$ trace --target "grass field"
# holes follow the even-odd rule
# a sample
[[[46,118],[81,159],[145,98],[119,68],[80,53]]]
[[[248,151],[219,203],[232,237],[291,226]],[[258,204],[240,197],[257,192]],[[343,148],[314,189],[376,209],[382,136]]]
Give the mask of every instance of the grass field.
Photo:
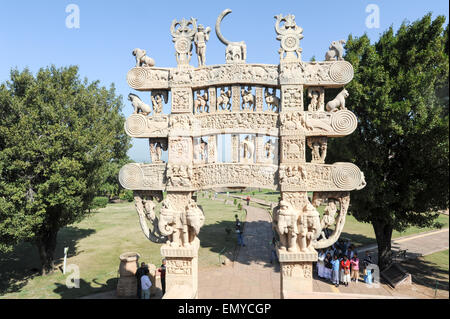
[[[132,251],[140,253],[141,261],[159,266],[161,260],[160,245],[149,242],[144,236],[141,231],[133,203],[110,204],[105,208],[99,210],[81,222],[62,229],[58,235],[57,264],[62,265],[63,249],[65,244],[69,247],[69,256],[66,264],[74,264],[79,267],[80,275],[80,289],[68,289],[65,284],[69,274],[63,275],[60,270],[51,275],[42,277],[36,274],[40,264],[36,248],[29,244],[18,245],[12,253],[5,255],[0,255],[0,298],[76,298],[94,293],[112,290],[116,288],[118,277],[119,255],[124,252]],[[234,230],[234,215],[238,214],[241,220],[245,220],[245,213],[239,212],[235,207],[218,202],[200,198],[199,203],[203,207],[206,218],[205,224],[202,228],[199,236],[201,244],[199,255],[199,267],[214,267],[219,265],[219,252],[225,250],[228,256],[233,253],[236,243],[236,239],[233,232],[228,236],[224,230],[228,227]]]
[[[352,215],[347,215],[345,225],[341,237],[348,238],[356,247],[373,244],[376,244],[375,234],[372,225],[369,223],[364,223],[357,221]],[[265,189],[261,189],[261,191],[256,190],[252,191],[234,192],[230,192],[230,194],[236,195],[253,197],[271,202],[278,202],[279,192]],[[436,228],[430,227],[423,228],[415,227],[410,227],[403,232],[393,231],[393,238],[407,236],[427,231],[436,230]],[[449,228],[449,216],[441,214],[435,221],[442,225],[442,228]],[[251,202],[252,207],[253,206],[267,209],[267,207]],[[324,207],[318,207],[318,210],[322,215]]]

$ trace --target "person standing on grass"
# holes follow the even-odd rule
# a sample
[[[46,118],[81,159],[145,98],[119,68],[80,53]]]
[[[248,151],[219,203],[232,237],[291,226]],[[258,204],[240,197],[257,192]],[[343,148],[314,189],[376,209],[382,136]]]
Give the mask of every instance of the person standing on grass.
[[[150,299],[150,288],[152,285],[152,284],[149,277],[149,272],[148,268],[145,268],[144,273],[144,274],[141,278],[141,290],[142,288],[141,295],[141,299]]]
[[[162,263],[158,271],[160,274],[160,276],[162,291],[163,296],[165,293],[166,283],[165,279],[166,271],[166,259],[162,259]]]
[[[351,265],[351,280],[357,282],[358,282],[359,278],[359,261],[356,251],[353,255],[353,259],[352,257],[350,261]]]
[[[247,196],[246,200],[247,202],[247,206],[249,206],[250,200],[250,196]]]
[[[350,265],[351,265],[350,261],[347,257],[347,255],[344,255],[342,260],[340,264],[341,264],[342,274],[342,281],[346,287],[347,287],[350,281]]]
[[[141,298],[141,278],[144,274],[145,273],[145,269],[147,269],[146,263],[142,262],[140,268],[138,268],[135,274],[135,275],[137,279],[137,297],[140,298]]]
[[[336,287],[339,287],[339,278],[340,262],[337,255],[336,254],[333,256],[333,260],[331,261],[332,269],[332,283],[334,283]]]

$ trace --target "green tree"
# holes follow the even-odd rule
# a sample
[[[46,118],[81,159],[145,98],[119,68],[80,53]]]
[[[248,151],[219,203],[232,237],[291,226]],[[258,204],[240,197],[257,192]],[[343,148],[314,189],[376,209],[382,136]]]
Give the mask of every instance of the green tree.
[[[11,71],[10,80],[0,85],[0,251],[7,251],[20,242],[32,242],[37,246],[41,260],[43,274],[52,272],[54,267],[54,253],[59,229],[80,220],[87,215],[93,199],[104,182],[110,163],[124,159],[131,142],[123,130],[124,117],[120,112],[123,106],[121,96],[116,96],[113,84],[109,89],[100,86],[98,81],[89,83],[87,79],[80,80],[77,66],[62,68],[52,66],[39,70],[35,77],[28,69],[20,72],[16,69]]]
[[[444,30],[445,17],[439,16],[433,21],[430,13],[414,23],[403,23],[395,35],[392,27],[382,34],[377,42],[372,45],[366,34],[358,38],[351,35],[347,39],[345,59],[353,65],[355,72],[354,79],[346,87],[350,94],[346,104],[358,116],[359,125],[356,131],[347,137],[330,141],[329,154],[332,161],[348,160],[358,165],[365,174],[367,185],[364,189],[352,194],[351,213],[360,221],[369,222],[373,225],[378,245],[379,265],[382,270],[391,262],[391,239],[393,230],[403,231],[410,226],[426,227],[434,225],[439,210],[448,208],[449,194],[449,169],[448,154],[449,150],[448,85],[449,76],[448,27]]]

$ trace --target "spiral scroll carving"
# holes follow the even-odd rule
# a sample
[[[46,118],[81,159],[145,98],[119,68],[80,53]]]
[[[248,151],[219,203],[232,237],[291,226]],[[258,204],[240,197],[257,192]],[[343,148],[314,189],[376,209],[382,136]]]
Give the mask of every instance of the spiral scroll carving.
[[[334,131],[339,134],[346,135],[350,134],[356,129],[358,122],[357,124],[357,119],[355,115],[351,111],[345,110],[341,110],[332,114],[331,119],[331,125]]]
[[[144,67],[135,67],[130,70],[127,75],[127,81],[130,87],[137,89],[141,88],[145,83],[147,77],[147,73]]]
[[[335,163],[332,173],[332,179],[335,185],[339,188],[343,190],[351,190],[355,189],[361,185],[362,181],[361,171],[356,165],[349,163]]]
[[[343,84],[350,82],[353,78],[354,74],[354,71],[352,66],[349,62],[345,61],[337,61],[331,65],[329,72],[330,78],[335,82]]]
[[[120,169],[119,176],[119,181],[122,186],[126,189],[138,189],[142,187],[143,183],[143,174],[141,169],[138,165],[134,164],[128,164],[124,166]]]
[[[146,117],[142,115],[138,114],[132,114],[126,121],[126,130],[129,134],[134,135],[139,135],[145,132],[146,128]]]

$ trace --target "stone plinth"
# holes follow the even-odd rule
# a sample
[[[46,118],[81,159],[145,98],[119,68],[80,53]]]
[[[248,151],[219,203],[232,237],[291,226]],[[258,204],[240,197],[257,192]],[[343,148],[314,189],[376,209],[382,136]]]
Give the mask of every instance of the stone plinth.
[[[164,299],[196,299],[198,294],[198,259],[199,239],[196,237],[190,247],[173,247],[166,244],[161,247],[161,254],[166,260],[166,289],[167,293],[165,294]],[[184,287],[181,291],[179,287]]]
[[[140,255],[137,253],[131,252],[127,252],[120,255],[120,261],[119,270],[120,276],[117,287],[117,296],[122,297],[135,297],[137,294],[137,281],[135,275],[138,268],[138,262]]]
[[[281,274],[281,296],[283,299],[287,298],[294,293],[307,293],[313,291],[313,262],[317,260],[317,251],[299,252],[287,252],[282,250],[278,250],[278,257],[280,262]]]

